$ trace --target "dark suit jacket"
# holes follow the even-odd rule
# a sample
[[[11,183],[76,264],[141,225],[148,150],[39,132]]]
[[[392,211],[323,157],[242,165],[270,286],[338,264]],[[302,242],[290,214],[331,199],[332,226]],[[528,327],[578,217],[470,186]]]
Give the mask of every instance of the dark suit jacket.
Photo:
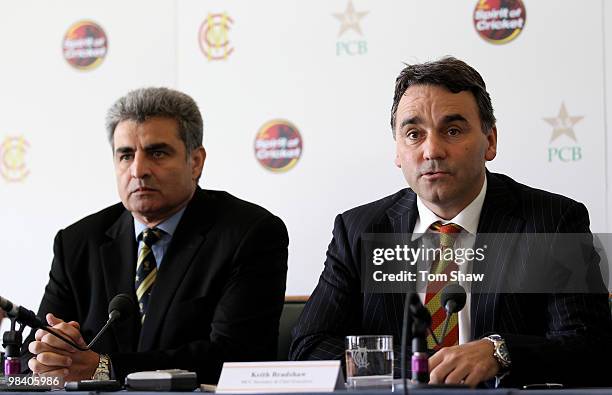
[[[286,280],[288,235],[283,222],[263,208],[239,199],[225,192],[198,189],[182,217],[161,265],[153,288],[145,321],[141,326],[138,312],[126,321],[116,323],[93,350],[110,355],[114,374],[121,380],[130,372],[157,369],[180,368],[197,372],[200,382],[216,383],[223,361],[275,360],[279,319],[283,304]],[[74,320],[80,322],[84,339],[89,342],[108,318],[107,308],[110,300],[119,293],[129,293],[135,298],[134,282],[137,245],[134,234],[133,217],[120,203],[87,217],[61,231],[55,237],[54,256],[49,280],[38,314],[42,318],[48,311],[67,321]]]
[[[506,379],[506,385],[541,382],[556,382],[582,385],[610,381],[610,375],[602,370],[610,363],[598,365],[598,358],[610,358],[605,353],[610,349],[612,326],[606,293],[603,285],[599,294],[525,294],[496,292],[501,286],[508,268],[528,267],[529,255],[521,248],[495,248],[495,243],[501,243],[504,233],[590,233],[588,214],[585,206],[568,198],[522,185],[503,175],[487,173],[488,186],[479,222],[477,243],[481,234],[489,234],[489,251],[500,251],[477,266],[487,274],[480,290],[471,290],[471,338],[477,339],[491,333],[498,333],[505,338],[512,360],[512,372]],[[396,377],[400,374],[398,359],[404,301],[404,294],[362,293],[361,288],[361,238],[364,233],[411,233],[418,216],[415,193],[408,188],[393,195],[348,211],[336,217],[332,240],[329,246],[323,273],[294,330],[290,359],[342,359],[345,347],[344,336],[355,334],[393,334],[395,339]]]

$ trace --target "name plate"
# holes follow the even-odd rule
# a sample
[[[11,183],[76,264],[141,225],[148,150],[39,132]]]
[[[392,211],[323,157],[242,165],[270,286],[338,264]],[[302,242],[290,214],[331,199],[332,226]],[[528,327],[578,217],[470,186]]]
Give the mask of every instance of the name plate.
[[[337,389],[344,389],[344,382],[339,361],[290,361],[286,362],[228,362],[224,363],[216,391],[218,393],[234,393],[313,392],[331,392]]]

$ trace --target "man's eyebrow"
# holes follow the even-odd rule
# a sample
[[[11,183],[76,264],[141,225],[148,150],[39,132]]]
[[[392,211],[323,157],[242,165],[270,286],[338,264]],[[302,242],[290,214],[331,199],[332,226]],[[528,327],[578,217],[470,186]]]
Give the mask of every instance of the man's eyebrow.
[[[115,149],[115,153],[121,153],[121,154],[125,153],[129,153],[134,152],[134,149],[132,147],[126,146],[121,146],[123,147],[118,147]]]
[[[458,121],[468,123],[467,119],[463,116],[460,114],[451,114],[443,117],[443,123],[450,123]]]
[[[170,145],[166,143],[155,143],[147,145],[144,147],[145,151],[153,151],[163,149],[170,151],[174,151],[174,150],[171,145]]]
[[[421,123],[421,119],[417,116],[413,116],[415,117],[408,118],[403,120],[400,125],[400,128],[402,128],[407,125],[412,124],[417,124]]]

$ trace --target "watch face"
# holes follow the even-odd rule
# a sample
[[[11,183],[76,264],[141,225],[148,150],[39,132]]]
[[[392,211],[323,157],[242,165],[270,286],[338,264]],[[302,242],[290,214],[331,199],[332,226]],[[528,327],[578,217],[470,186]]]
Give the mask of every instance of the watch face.
[[[504,341],[500,341],[497,345],[496,349],[496,353],[498,361],[502,366],[503,368],[507,368],[509,367],[511,363],[509,353],[507,349],[506,345]]]
[[[498,360],[499,364],[506,368],[511,364],[510,357],[506,344],[502,337],[498,335],[491,335],[487,337],[493,342],[495,350],[494,353],[495,358]]]
[[[503,344],[500,344],[499,351],[500,356],[506,361],[509,361],[509,353],[506,346],[505,342],[501,343]]]

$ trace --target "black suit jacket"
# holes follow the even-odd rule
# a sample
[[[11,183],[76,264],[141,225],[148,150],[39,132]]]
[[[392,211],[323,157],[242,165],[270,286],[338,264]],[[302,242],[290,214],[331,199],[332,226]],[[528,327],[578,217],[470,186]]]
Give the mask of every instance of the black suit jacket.
[[[487,273],[480,289],[471,289],[471,338],[477,339],[491,333],[498,333],[505,338],[512,360],[512,373],[506,377],[506,385],[541,382],[558,382],[574,385],[584,385],[610,382],[609,373],[604,373],[606,353],[611,349],[612,326],[606,293],[603,285],[598,294],[534,294],[500,293],[509,270],[520,273],[522,268],[528,268],[529,252],[521,248],[509,248],[503,234],[532,233],[590,233],[588,214],[584,205],[562,196],[527,187],[505,176],[487,172],[488,185],[478,227],[478,234],[488,234],[488,250],[498,252],[474,268]],[[408,188],[393,195],[348,211],[336,217],[332,240],[329,246],[323,273],[294,330],[290,354],[291,359],[342,359],[344,354],[344,336],[355,334],[393,334],[395,341],[396,377],[400,374],[398,361],[404,299],[404,294],[361,293],[361,238],[364,233],[411,233],[418,216],[415,193]],[[484,242],[477,237],[476,244]]]
[[[196,371],[200,382],[217,382],[223,361],[275,360],[279,319],[283,304],[286,280],[288,235],[283,222],[261,207],[236,198],[225,192],[198,189],[183,214],[160,267],[151,295],[145,321],[141,326],[138,312],[126,321],[116,323],[93,350],[110,355],[114,374],[121,380],[130,372],[157,369],[180,368]],[[42,318],[49,311],[66,321],[79,321],[85,341],[90,341],[107,319],[108,302],[118,293],[129,293],[135,298],[134,282],[137,248],[132,215],[119,203],[84,219],[59,232],[55,238],[54,255],[49,281],[38,313]]]

